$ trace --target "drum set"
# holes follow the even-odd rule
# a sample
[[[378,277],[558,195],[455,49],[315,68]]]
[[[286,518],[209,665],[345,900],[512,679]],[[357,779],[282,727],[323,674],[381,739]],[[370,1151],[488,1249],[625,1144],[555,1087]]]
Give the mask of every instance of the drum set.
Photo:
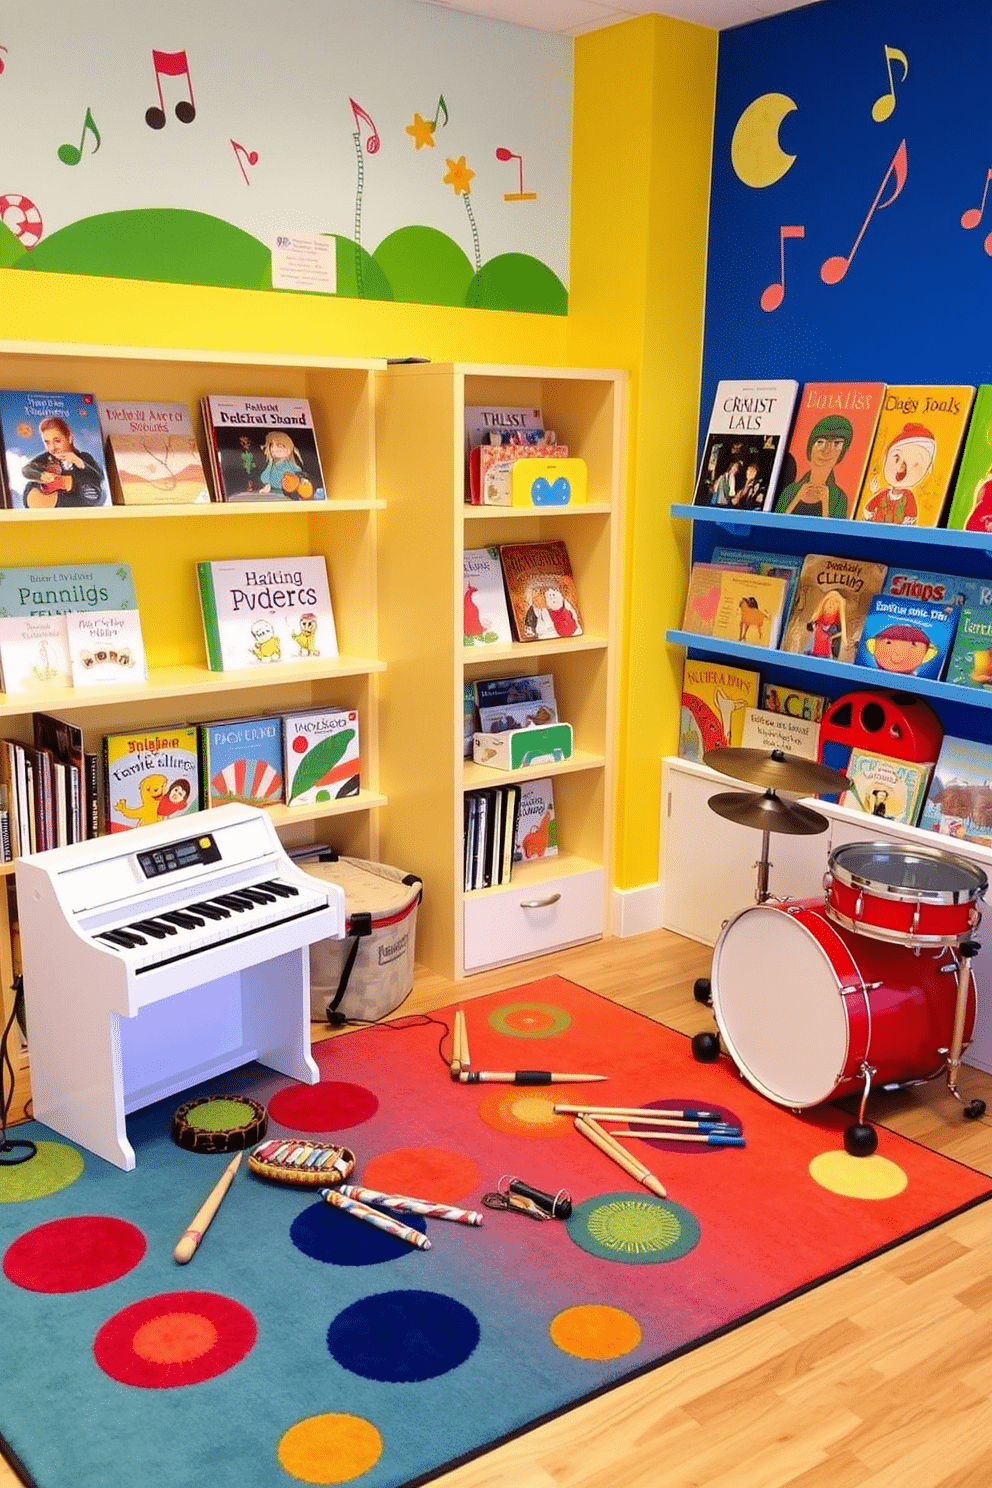
[[[754,903],[725,922],[714,949],[711,976],[695,982],[695,999],[711,1006],[719,1033],[697,1033],[691,1042],[694,1058],[707,1063],[718,1059],[724,1047],[743,1078],[768,1099],[796,1111],[860,1093],[858,1117],[844,1132],[845,1149],[853,1156],[868,1156],[877,1148],[877,1132],[864,1118],[871,1089],[898,1090],[946,1075],[949,1090],[971,1120],[984,1115],[985,1101],[965,1101],[956,1087],[962,1054],[973,1034],[977,993],[970,963],[981,948],[973,938],[981,918],[979,903],[989,886],[985,873],[967,860],[935,849],[883,842],[851,842],[830,852],[822,900],[778,899],[769,892],[769,834],[817,834],[830,825],[822,814],[778,793],[836,795],[850,784],[841,772],[780,750],[768,752],[729,747],[706,752],[704,763],[726,775],[763,787],[765,792],[729,791],[710,796],[707,804],[721,817],[763,832]]]

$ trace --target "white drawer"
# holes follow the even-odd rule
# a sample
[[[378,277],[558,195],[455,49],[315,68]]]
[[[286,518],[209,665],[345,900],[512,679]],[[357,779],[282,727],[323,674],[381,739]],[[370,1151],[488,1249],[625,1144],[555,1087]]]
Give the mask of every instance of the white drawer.
[[[601,937],[604,930],[604,869],[595,869],[529,883],[508,884],[503,890],[466,897],[464,904],[464,970],[473,971],[536,955],[565,946]]]

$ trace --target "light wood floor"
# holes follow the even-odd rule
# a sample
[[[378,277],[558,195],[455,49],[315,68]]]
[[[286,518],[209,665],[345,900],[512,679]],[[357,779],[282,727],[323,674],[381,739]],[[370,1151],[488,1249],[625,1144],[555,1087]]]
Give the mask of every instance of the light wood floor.
[[[636,1381],[623,1386],[436,1480],[439,1488],[670,1488],[946,1488],[988,1488],[992,1481],[992,1205],[984,1205]],[[399,1012],[406,1015],[507,987],[556,972],[686,1033],[712,1027],[710,1014],[692,999],[693,980],[709,971],[710,950],[665,931],[604,942],[453,984],[424,973]],[[884,1122],[906,1135],[992,1175],[992,1117],[966,1122],[942,1080],[884,1099]],[[965,1097],[982,1096],[992,1109],[992,1078],[965,1066],[958,1082]],[[20,1481],[0,1462],[0,1488],[12,1488]]]

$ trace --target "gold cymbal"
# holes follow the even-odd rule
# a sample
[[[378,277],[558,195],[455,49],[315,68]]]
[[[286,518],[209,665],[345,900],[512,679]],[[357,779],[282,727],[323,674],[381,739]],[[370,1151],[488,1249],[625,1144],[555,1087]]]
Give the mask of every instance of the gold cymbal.
[[[817,812],[798,803],[783,800],[772,791],[762,794],[747,792],[725,792],[707,798],[709,807],[722,817],[737,824],[756,828],[765,831],[794,835],[811,835],[823,832],[829,825],[828,819]]]
[[[777,749],[770,751],[728,747],[706,751],[703,757],[704,764],[720,772],[756,785],[775,790],[784,790],[798,795],[837,794],[847,790],[851,783],[843,773],[813,760]]]

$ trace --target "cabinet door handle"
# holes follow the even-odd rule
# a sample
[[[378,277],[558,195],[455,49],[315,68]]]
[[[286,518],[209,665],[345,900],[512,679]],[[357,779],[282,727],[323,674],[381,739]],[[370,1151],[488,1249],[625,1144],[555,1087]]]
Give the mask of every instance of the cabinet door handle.
[[[520,907],[527,909],[546,907],[552,905],[560,900],[562,894],[555,892],[547,897],[540,899],[533,899],[520,902]]]

